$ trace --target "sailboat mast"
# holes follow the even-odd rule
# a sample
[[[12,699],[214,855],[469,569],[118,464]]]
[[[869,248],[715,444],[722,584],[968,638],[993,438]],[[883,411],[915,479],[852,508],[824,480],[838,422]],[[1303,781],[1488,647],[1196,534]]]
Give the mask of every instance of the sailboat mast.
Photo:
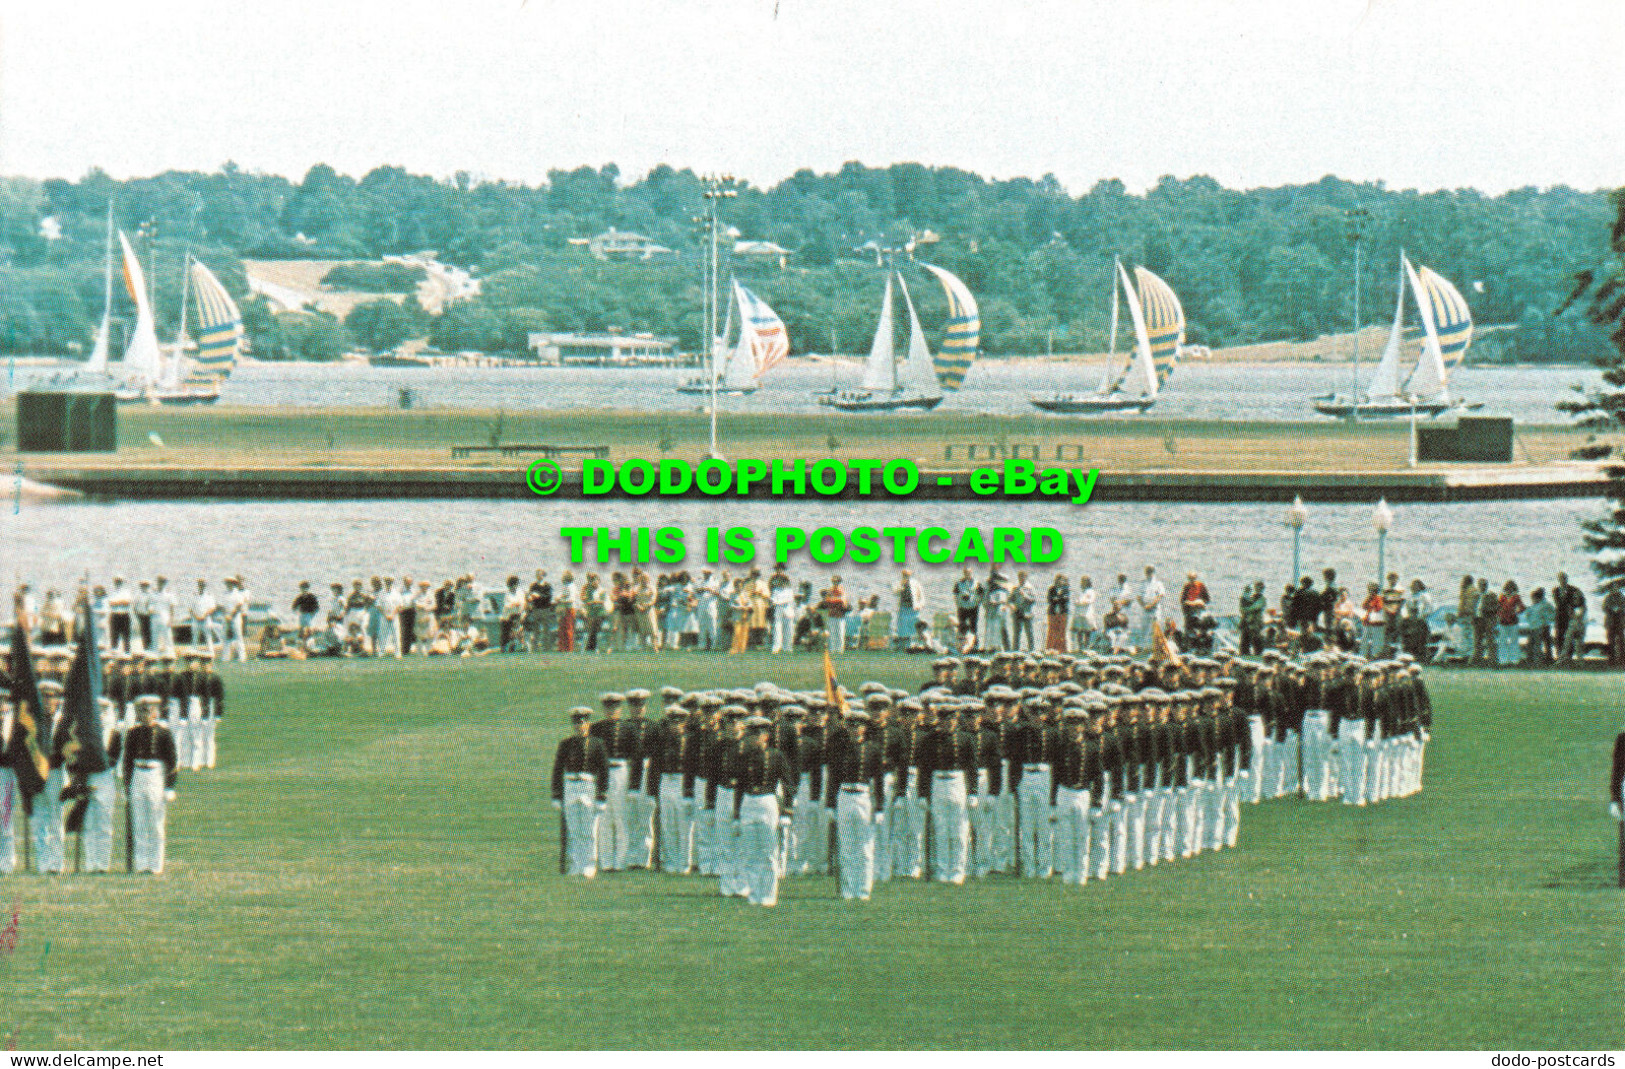
[[[110,200],[108,206],[106,224],[106,253],[104,271],[104,305],[103,330],[107,331],[110,319],[113,285],[113,208]]]
[[[1352,379],[1350,399],[1351,403],[1351,418],[1356,422],[1359,418],[1358,398],[1361,316],[1360,300],[1361,286],[1361,250],[1360,231],[1356,228],[1354,240],[1354,323]]]
[[[1112,273],[1112,299],[1110,341],[1110,346],[1107,363],[1100,388],[1102,392],[1109,390],[1115,366],[1115,358],[1119,325],[1120,303],[1120,257],[1114,255],[1114,265]]]

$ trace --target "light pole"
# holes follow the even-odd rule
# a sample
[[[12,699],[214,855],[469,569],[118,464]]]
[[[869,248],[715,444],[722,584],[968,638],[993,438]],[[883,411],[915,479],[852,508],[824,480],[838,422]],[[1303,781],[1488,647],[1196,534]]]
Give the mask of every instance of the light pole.
[[[720,199],[737,197],[737,190],[733,189],[734,176],[724,175],[705,178],[706,189],[703,194],[708,203],[709,269],[707,276],[706,333],[707,358],[710,365],[709,444],[708,457],[719,458],[717,435],[717,405],[718,375],[715,332],[718,309],[718,220],[717,203]]]
[[[1285,516],[1285,523],[1293,531],[1293,560],[1292,569],[1293,585],[1297,584],[1301,575],[1301,531],[1306,521],[1308,513],[1300,497],[1295,496],[1293,503],[1288,509]]]
[[[1348,221],[1350,238],[1354,246],[1354,322],[1351,403],[1350,416],[1354,421],[1358,421],[1358,380],[1360,349],[1361,311],[1360,298],[1361,294],[1362,246],[1363,233],[1371,218],[1370,210],[1362,208],[1349,209],[1346,215]]]
[[[1378,536],[1378,584],[1381,591],[1385,581],[1386,571],[1386,538],[1393,521],[1394,515],[1385,498],[1380,500],[1373,513],[1372,522]]]

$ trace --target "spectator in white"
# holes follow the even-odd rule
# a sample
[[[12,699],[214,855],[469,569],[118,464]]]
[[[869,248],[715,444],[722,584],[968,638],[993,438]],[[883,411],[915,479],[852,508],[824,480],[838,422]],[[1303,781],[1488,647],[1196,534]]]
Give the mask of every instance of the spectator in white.
[[[778,653],[793,650],[795,615],[794,608],[795,594],[794,585],[780,564],[774,571],[769,580],[768,585],[772,640],[771,652]]]
[[[401,608],[401,599],[394,586],[396,580],[391,576],[386,576],[383,580],[383,591],[379,601],[378,610],[382,619],[381,636],[378,651],[379,656],[390,653],[398,658],[402,655],[399,631],[399,616]]]
[[[151,626],[152,599],[151,584],[144,579],[138,582],[138,589],[132,599],[131,609],[135,624],[135,636],[140,652],[151,652],[156,649]]]
[[[819,608],[826,622],[826,631],[829,651],[840,652],[846,650],[847,627],[847,616],[851,606],[846,592],[841,584],[841,576],[833,575],[831,585],[822,592]]]
[[[1520,621],[1520,628],[1525,638],[1525,663],[1543,667],[1550,663],[1552,653],[1551,646],[1551,629],[1555,621],[1555,613],[1544,589],[1537,587],[1531,592],[1531,600]]]
[[[69,641],[69,626],[71,621],[65,612],[63,601],[58,591],[52,589],[47,591],[43,611],[38,617],[39,639],[41,645],[54,646],[67,645]]]
[[[216,643],[212,622],[219,605],[213,595],[208,591],[206,579],[198,578],[197,583],[197,593],[190,607],[191,643],[194,647],[202,646],[206,648],[210,659],[214,659],[216,652]]]
[[[988,576],[984,583],[985,594],[983,603],[984,621],[982,641],[984,649],[1004,651],[1011,648],[1011,626],[1008,581],[995,565],[990,567]]]
[[[915,621],[915,632],[907,647],[907,653],[918,653],[941,654],[947,652],[947,648],[933,635],[931,626],[926,620],[920,619]]]
[[[342,624],[346,614],[346,599],[343,583],[333,583],[330,587],[330,593],[326,607],[326,621],[330,629],[337,625],[342,631]]]
[[[894,627],[896,637],[904,643],[912,643],[915,636],[915,625],[924,603],[922,588],[909,569],[903,568],[900,574],[899,581],[894,590],[897,600],[897,606]]]
[[[957,616],[957,629],[962,653],[970,652],[978,644],[978,613],[986,592],[974,579],[971,569],[966,567],[952,589]]]
[[[1135,645],[1142,650],[1149,649],[1154,625],[1160,624],[1162,617],[1162,608],[1166,595],[1166,588],[1157,576],[1154,566],[1146,566],[1145,571],[1145,580],[1138,601],[1141,612],[1140,626],[1135,638]]]
[[[170,657],[174,656],[173,625],[176,604],[173,592],[167,588],[167,579],[161,575],[155,578],[155,588],[151,597],[152,630],[156,651],[161,657]]]
[[[1412,583],[1402,611],[1401,642],[1404,650],[1420,663],[1426,661],[1429,632],[1428,618],[1433,608],[1432,598],[1421,579],[1415,579]]]
[[[30,585],[25,582],[18,586],[18,595],[21,599],[20,606],[20,611],[23,615],[17,618],[37,621],[39,616],[39,608],[37,600]]]
[[[526,593],[521,588],[519,577],[511,574],[507,581],[500,619],[500,651],[505,653],[518,652],[526,645],[523,635],[522,623],[526,605]]]
[[[1036,647],[1033,623],[1037,595],[1025,571],[1018,571],[1016,581],[1009,598],[1011,621],[1011,649],[1023,649],[1031,651]]]
[[[1095,632],[1099,630],[1100,622],[1095,590],[1092,585],[1092,578],[1086,575],[1080,578],[1079,587],[1072,600],[1070,631],[1071,648],[1069,652],[1082,653],[1091,650]]]
[[[246,619],[250,601],[243,578],[239,575],[225,579],[227,591],[223,609],[226,619],[225,659],[229,661],[234,658],[246,662],[248,658],[246,643]]]
[[[436,598],[429,581],[420,581],[415,602],[414,630],[413,642],[423,644],[413,646],[425,654],[429,652],[428,645],[434,638],[439,627],[436,615]]]
[[[132,650],[132,628],[131,609],[132,595],[122,576],[115,575],[112,580],[112,588],[106,601],[109,613],[109,643],[113,651],[129,654]]]
[[[1130,609],[1134,607],[1137,597],[1132,590],[1128,576],[1124,574],[1118,574],[1117,587],[1111,598],[1110,608],[1122,611],[1126,616]]]
[[[703,569],[696,585],[696,612],[698,627],[698,648],[706,650],[716,649],[718,642],[720,586],[717,578],[710,569]]]

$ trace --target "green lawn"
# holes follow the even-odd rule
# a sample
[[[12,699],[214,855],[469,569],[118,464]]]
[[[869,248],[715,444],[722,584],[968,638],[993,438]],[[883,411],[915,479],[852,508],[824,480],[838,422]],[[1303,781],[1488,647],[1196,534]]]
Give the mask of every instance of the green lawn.
[[[0,959],[7,1032],[27,1048],[1038,1047],[1622,1048],[1625,892],[1615,887],[1615,840],[1603,793],[1619,683],[1610,675],[1432,674],[1438,725],[1422,795],[1362,810],[1291,800],[1244,808],[1240,848],[1076,889],[999,877],[950,888],[907,882],[880,886],[870,904],[842,903],[828,878],[788,880],[773,911],[717,898],[713,880],[626,873],[568,883],[557,875],[557,817],[547,805],[547,777],[564,710],[611,685],[752,683],[769,674],[792,687],[816,685],[816,658],[685,656],[264,665],[227,670],[231,701],[218,771],[183,777],[170,818],[169,869],[163,877],[12,877],[0,883],[21,918],[17,951]],[[842,678],[916,685],[924,666],[901,657],[849,655]]]

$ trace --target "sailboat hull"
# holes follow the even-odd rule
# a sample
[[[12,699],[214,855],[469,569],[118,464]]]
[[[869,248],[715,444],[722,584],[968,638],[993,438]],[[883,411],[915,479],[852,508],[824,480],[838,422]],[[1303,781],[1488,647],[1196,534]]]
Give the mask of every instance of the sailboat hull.
[[[1345,398],[1316,400],[1314,407],[1321,414],[1337,418],[1382,419],[1397,418],[1408,418],[1413,414],[1433,418],[1451,409],[1478,409],[1482,404],[1466,405],[1459,402],[1446,402],[1434,401],[1411,403],[1399,401],[1368,401],[1353,403]]]
[[[1077,396],[1059,395],[1047,398],[1029,397],[1030,404],[1044,411],[1059,414],[1093,414],[1131,411],[1143,413],[1155,403],[1154,399],[1128,397],[1119,394]]]
[[[710,382],[706,380],[693,380],[675,387],[677,393],[688,395],[708,395],[712,392]],[[718,384],[715,392],[719,396],[744,396],[755,392],[759,387],[754,385],[742,387],[730,387]]]
[[[943,397],[909,396],[882,396],[869,393],[846,393],[829,396],[819,395],[817,399],[819,404],[849,412],[891,411],[911,408],[926,411],[936,408],[942,402]]]

